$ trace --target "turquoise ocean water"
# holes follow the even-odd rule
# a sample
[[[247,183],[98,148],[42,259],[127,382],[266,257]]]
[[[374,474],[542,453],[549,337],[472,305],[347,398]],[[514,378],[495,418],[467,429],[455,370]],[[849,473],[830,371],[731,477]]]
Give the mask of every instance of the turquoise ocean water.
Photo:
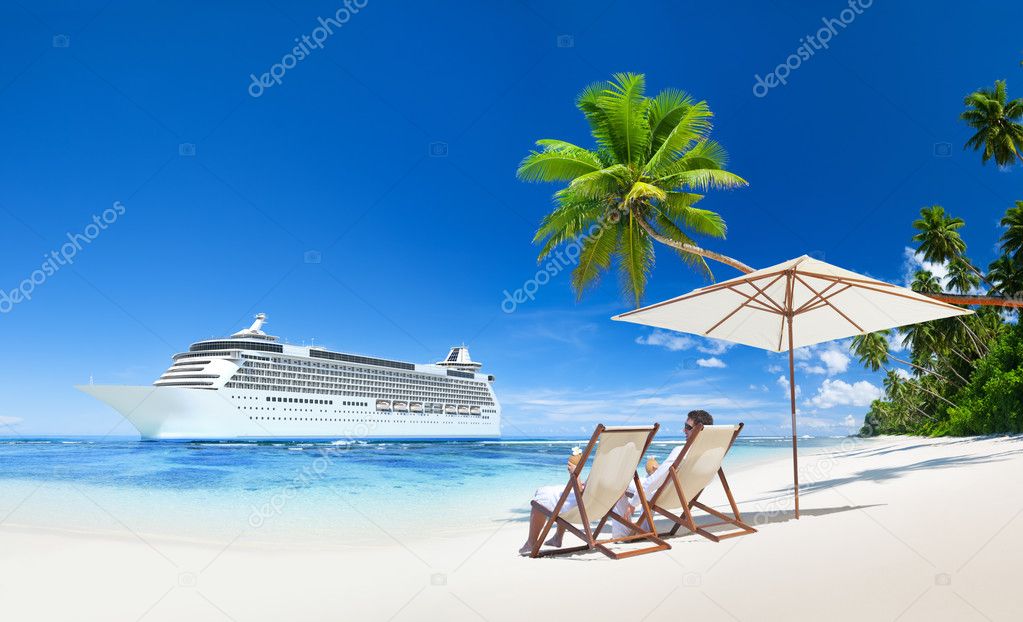
[[[534,490],[542,485],[566,483],[565,461],[573,446],[585,446],[585,439],[529,439],[474,442],[214,442],[143,442],[125,439],[18,439],[0,439],[0,524],[79,530],[163,535],[217,541],[239,536],[258,541],[294,541],[352,543],[375,541],[394,533],[440,535],[467,529],[491,529],[507,520],[524,520]],[[755,468],[756,463],[790,455],[789,438],[740,438],[725,463],[729,469]],[[803,438],[800,451],[811,452],[837,446],[841,438]],[[664,438],[653,444],[648,454],[663,459],[680,440]]]

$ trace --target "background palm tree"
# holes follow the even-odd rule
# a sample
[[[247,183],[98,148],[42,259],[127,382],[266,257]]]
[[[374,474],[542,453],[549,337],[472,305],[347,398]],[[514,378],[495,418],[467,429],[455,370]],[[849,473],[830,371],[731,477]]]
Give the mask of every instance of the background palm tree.
[[[913,227],[918,231],[911,239],[918,244],[918,251],[926,261],[950,265],[950,271],[954,271],[957,267],[969,269],[978,278],[987,282],[986,276],[966,258],[965,253],[967,247],[958,230],[965,225],[963,219],[946,214],[943,206],[936,205],[920,209],[920,219],[913,222]],[[961,293],[967,293],[969,288],[961,289]],[[974,280],[967,277],[962,277],[967,280]],[[924,293],[938,293],[929,291]]]
[[[1016,159],[1023,161],[1023,126],[1019,122],[1023,115],[1023,99],[1007,100],[1006,84],[1004,80],[997,80],[993,89],[982,88],[966,96],[963,103],[967,108],[959,117],[977,131],[966,143],[964,148],[971,147],[975,150],[982,150],[982,162],[986,163],[992,157],[999,166],[1011,165]]]
[[[544,218],[533,240],[543,244],[538,262],[562,245],[580,244],[579,261],[572,274],[572,285],[578,296],[614,263],[622,278],[623,290],[638,307],[654,260],[654,240],[673,248],[684,262],[708,276],[712,276],[704,258],[724,263],[746,273],[753,269],[735,259],[701,248],[689,234],[723,238],[726,232],[725,222],[717,213],[695,207],[706,190],[748,185],[742,178],[725,170],[726,151],[710,138],[712,113],[705,101],[697,101],[682,91],[667,89],[653,98],[646,97],[644,75],[619,73],[610,81],[591,85],[581,92],[576,104],[589,123],[597,149],[589,149],[559,140],[537,140],[538,151],[533,151],[521,162],[517,175],[524,181],[568,182],[568,186],[555,193],[556,208]]]
[[[1000,225],[1006,228],[999,240],[1002,253],[1011,259],[1019,265],[1023,265],[1023,201],[1016,200],[1015,206],[1008,208],[1000,221]]]

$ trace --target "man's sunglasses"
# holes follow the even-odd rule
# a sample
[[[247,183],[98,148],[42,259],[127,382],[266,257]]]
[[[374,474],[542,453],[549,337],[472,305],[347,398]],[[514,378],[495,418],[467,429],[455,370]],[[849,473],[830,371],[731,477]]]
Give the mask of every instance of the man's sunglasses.
[[[684,430],[687,432],[691,432],[694,428],[695,427],[689,424],[687,424],[684,426]]]

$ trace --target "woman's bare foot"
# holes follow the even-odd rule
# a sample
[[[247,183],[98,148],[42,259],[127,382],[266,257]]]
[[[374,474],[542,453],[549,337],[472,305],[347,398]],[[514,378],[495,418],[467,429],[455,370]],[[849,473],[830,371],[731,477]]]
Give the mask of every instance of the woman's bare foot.
[[[519,554],[522,556],[527,556],[531,554],[533,546],[531,543],[528,542],[522,546],[519,550]]]
[[[562,546],[562,536],[557,534],[554,535],[544,543],[546,546],[550,546],[558,548]]]

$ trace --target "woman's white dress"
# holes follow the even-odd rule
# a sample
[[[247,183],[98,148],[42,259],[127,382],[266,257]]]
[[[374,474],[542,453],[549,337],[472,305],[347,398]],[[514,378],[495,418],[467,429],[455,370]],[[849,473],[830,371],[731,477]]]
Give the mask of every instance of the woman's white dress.
[[[545,486],[536,490],[533,499],[552,513],[565,488],[564,486]],[[571,509],[577,506],[576,496],[573,490],[562,507],[562,512],[566,512]]]

